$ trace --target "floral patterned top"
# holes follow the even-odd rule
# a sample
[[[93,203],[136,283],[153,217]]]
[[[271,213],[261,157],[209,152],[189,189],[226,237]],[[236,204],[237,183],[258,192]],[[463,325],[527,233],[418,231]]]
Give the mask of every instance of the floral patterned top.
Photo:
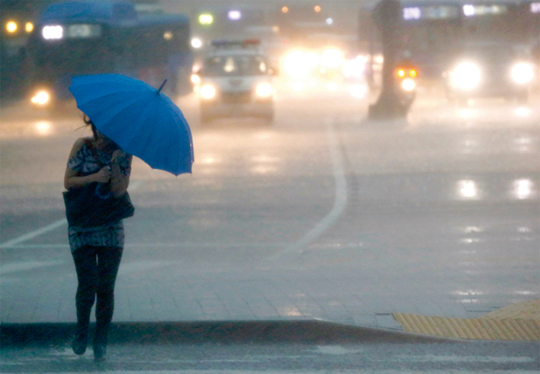
[[[124,247],[124,228],[122,220],[115,223],[110,225],[89,228],[87,227],[69,226],[68,231],[69,243],[72,252],[83,246],[89,245],[93,246]],[[67,167],[79,173],[83,176],[98,172],[103,166],[111,163],[112,154],[96,150],[90,150],[86,141],[76,155],[68,160]],[[121,155],[117,158],[117,162],[123,175],[129,176],[131,171],[129,155],[121,151]]]

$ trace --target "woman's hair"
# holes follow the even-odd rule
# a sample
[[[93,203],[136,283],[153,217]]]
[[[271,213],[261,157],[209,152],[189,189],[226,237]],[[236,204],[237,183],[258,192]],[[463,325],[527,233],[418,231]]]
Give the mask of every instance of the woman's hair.
[[[94,139],[98,138],[97,133],[98,135],[98,131],[95,125],[91,119],[85,114],[84,113],[83,120],[87,126],[88,125],[92,127],[91,128],[93,135]],[[109,138],[105,137],[108,141],[110,144],[110,149],[114,150],[120,148],[114,141]]]
[[[91,119],[85,114],[84,113],[83,120],[86,124],[87,125],[91,126],[91,129],[95,140],[97,137],[97,129]]]

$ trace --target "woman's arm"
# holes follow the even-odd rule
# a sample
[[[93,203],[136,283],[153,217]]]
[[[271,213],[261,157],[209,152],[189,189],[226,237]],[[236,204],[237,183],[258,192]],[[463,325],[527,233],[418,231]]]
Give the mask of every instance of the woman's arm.
[[[107,183],[111,178],[112,173],[107,166],[96,173],[85,176],[80,176],[78,172],[66,166],[64,181],[64,187],[68,190],[73,188],[77,188],[94,182]],[[75,142],[73,146],[70,154],[69,159],[76,157],[77,153],[82,147],[85,141],[82,137]]]
[[[132,156],[127,154],[120,150],[118,150],[113,153],[111,165],[111,177],[110,181],[111,191],[115,197],[119,197],[123,195],[127,190],[129,184]]]

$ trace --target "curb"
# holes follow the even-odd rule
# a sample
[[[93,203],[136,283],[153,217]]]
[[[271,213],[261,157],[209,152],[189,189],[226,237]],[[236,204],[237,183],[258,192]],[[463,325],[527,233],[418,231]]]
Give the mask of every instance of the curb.
[[[109,344],[160,344],[183,343],[209,343],[213,342],[224,343],[301,343],[305,344],[354,343],[364,342],[375,343],[422,343],[462,341],[460,340],[429,336],[401,331],[341,324],[320,320],[296,320],[294,321],[229,321],[130,323],[113,323],[109,335]],[[24,346],[61,346],[70,344],[75,323],[40,323],[38,324],[0,324],[0,348]]]

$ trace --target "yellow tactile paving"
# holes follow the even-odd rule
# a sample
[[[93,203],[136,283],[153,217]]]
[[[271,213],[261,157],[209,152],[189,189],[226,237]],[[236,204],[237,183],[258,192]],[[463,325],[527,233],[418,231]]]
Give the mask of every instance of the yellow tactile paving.
[[[511,305],[489,313],[484,316],[490,318],[512,318],[531,319],[535,319],[540,320],[540,299],[538,300],[533,300],[519,303]]]
[[[540,300],[533,300],[512,305],[487,314],[483,317],[467,319],[425,316],[403,313],[394,313],[394,317],[401,324],[405,331],[420,334],[460,339],[495,340],[512,340],[529,341],[540,340]]]

